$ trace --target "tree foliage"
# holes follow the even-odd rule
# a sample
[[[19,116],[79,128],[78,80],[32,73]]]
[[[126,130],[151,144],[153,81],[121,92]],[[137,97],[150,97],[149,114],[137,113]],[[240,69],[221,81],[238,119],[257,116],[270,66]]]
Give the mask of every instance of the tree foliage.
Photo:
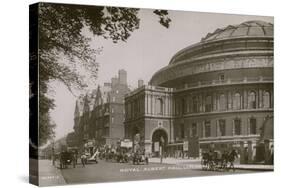
[[[89,73],[91,79],[95,79],[98,71],[98,64],[95,60],[96,55],[100,52],[100,49],[93,49],[90,44],[91,38],[84,35],[82,31],[86,28],[95,36],[100,36],[106,39],[111,39],[115,44],[119,41],[126,41],[134,30],[138,29],[140,20],[138,16],[139,9],[133,8],[125,8],[77,5],[51,4],[49,3],[40,3],[39,6],[39,79],[39,98],[40,96],[39,113],[40,118],[39,127],[40,145],[45,144],[48,139],[52,137],[55,125],[50,121],[50,110],[54,108],[54,101],[48,97],[48,83],[54,80],[59,81],[65,85],[71,92],[75,89],[82,89],[87,87],[87,83],[85,80],[85,73]],[[160,23],[167,28],[169,27],[169,21],[167,21],[167,11],[153,12],[160,17]],[[81,74],[82,68],[84,72]]]
[[[171,20],[168,16],[168,11],[166,10],[154,10],[154,11],[153,13],[159,16],[159,23],[164,26],[164,27],[169,28],[169,27]]]

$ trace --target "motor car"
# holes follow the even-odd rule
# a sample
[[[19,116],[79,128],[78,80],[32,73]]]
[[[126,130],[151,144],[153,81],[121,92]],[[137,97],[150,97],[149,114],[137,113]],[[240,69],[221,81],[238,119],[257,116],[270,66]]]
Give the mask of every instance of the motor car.
[[[72,152],[67,151],[63,151],[58,154],[59,164],[59,168],[62,169],[69,168],[67,167],[72,166],[74,169],[76,166],[76,161],[74,155],[74,153]]]

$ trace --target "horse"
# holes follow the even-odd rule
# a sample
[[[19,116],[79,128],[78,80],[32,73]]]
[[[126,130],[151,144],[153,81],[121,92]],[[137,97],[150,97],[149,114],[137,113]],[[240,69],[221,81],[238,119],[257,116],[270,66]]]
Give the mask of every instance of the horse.
[[[202,157],[201,164],[203,170],[207,170],[209,167],[210,156],[207,152],[203,152],[205,153],[202,153]]]
[[[234,164],[235,159],[239,156],[238,155],[235,150],[233,150],[228,154],[227,161],[230,163],[229,168],[230,170],[232,167],[233,171],[235,171]]]

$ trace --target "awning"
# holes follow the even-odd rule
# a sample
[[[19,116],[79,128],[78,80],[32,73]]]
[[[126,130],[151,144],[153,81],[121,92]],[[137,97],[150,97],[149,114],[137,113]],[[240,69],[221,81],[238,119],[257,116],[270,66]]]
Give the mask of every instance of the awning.
[[[168,147],[171,146],[182,146],[184,144],[182,143],[172,143],[167,145]]]

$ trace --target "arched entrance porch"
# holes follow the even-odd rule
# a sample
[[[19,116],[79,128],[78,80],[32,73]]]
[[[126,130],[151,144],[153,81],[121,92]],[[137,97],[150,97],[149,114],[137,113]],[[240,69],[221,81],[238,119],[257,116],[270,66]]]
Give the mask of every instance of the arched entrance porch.
[[[167,148],[168,138],[168,136],[167,132],[163,129],[157,129],[153,132],[152,137],[152,152],[153,156],[159,157],[160,155],[160,150],[162,150],[162,154],[165,155]]]

